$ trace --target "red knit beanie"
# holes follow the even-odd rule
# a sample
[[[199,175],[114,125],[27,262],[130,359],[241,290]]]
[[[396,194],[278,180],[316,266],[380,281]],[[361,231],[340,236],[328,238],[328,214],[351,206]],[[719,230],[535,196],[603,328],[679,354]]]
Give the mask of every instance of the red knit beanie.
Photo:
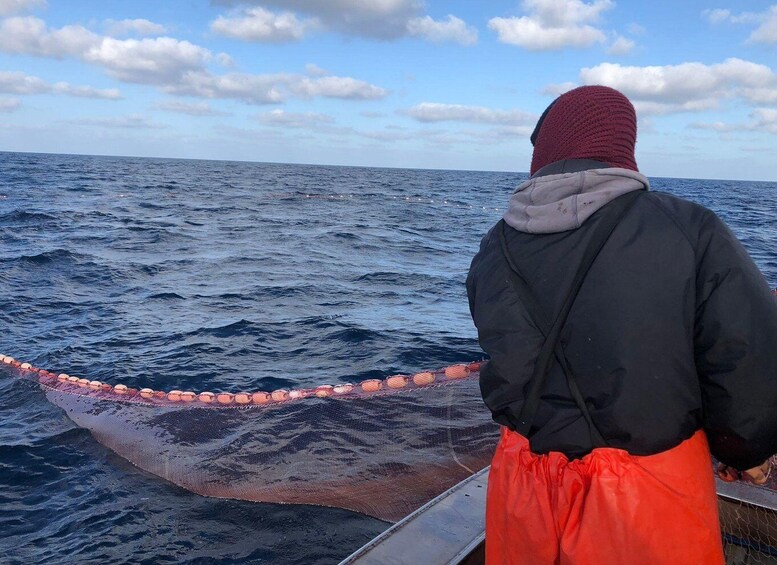
[[[619,91],[603,86],[584,86],[572,90],[560,96],[545,110],[532,135],[534,149],[530,172],[532,175],[544,166],[557,161],[568,159],[591,159],[603,162],[611,166],[638,171],[634,153],[637,129],[635,110],[630,101]]]

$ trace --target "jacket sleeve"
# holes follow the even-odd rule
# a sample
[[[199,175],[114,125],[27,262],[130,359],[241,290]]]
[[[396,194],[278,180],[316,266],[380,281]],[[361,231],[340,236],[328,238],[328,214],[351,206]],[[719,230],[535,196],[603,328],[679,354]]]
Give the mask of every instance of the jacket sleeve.
[[[694,344],[696,366],[699,375],[703,404],[703,426],[707,434],[713,455],[724,463],[742,470],[758,465],[777,452],[777,301],[763,276],[739,241],[718,217],[708,210],[700,230],[697,248],[696,309]]]

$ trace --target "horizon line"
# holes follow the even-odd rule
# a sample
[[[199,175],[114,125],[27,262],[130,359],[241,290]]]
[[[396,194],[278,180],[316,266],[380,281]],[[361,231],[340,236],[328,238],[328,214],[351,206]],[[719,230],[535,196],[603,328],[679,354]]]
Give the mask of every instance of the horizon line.
[[[272,165],[286,165],[371,169],[434,171],[468,172],[479,173],[497,173],[530,176],[528,171],[515,171],[496,169],[452,169],[436,167],[405,167],[378,165],[363,165],[324,163],[312,163],[289,161],[257,161],[242,159],[214,159],[194,157],[173,157],[138,155],[98,154],[34,151],[17,151],[0,149],[0,153],[35,155],[46,155],[88,157],[101,157],[131,159],[149,159],[166,160],[246,163]],[[695,180],[733,182],[749,182],[775,184],[777,180],[720,178],[706,177],[674,177],[651,175],[638,171],[650,179]]]

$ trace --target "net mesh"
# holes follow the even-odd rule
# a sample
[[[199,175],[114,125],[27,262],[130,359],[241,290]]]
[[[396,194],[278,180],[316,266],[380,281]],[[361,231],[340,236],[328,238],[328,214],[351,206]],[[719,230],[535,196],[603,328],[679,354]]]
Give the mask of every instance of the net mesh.
[[[718,497],[721,527],[723,534],[726,561],[730,564],[750,564],[777,565],[777,479],[772,471],[766,485],[756,485],[743,482],[728,483],[717,479]],[[777,467],[777,457],[772,457],[771,462],[772,468]]]
[[[477,384],[480,363],[473,363],[352,384],[267,392],[222,393],[136,389],[46,371],[1,355],[0,360],[20,377],[37,380],[49,401],[61,407],[75,423],[89,430],[98,441],[142,469],[196,493],[208,496],[263,502],[307,504],[341,507],[389,521],[397,521],[439,494],[488,465],[498,438],[498,429],[483,406]],[[727,564],[777,565],[777,473],[772,473],[765,486],[742,482],[728,483],[717,479],[721,525]]]
[[[390,521],[397,521],[437,495],[489,464],[499,432],[481,402],[477,382],[479,365],[475,363],[409,375],[395,375],[384,380],[372,379],[356,384],[268,392],[220,393],[135,389],[53,373],[11,360],[22,376],[37,379],[49,401],[61,407],[76,424],[89,430],[98,441],[139,467],[200,495],[263,502],[311,504],[340,507]]]

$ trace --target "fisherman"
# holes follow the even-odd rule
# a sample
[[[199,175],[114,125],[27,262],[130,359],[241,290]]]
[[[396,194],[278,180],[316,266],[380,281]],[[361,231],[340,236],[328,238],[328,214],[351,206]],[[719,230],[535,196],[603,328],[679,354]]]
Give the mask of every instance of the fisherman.
[[[515,190],[503,218],[485,235],[466,279],[470,308],[482,348],[491,359],[481,368],[480,385],[484,401],[503,430],[491,467],[487,498],[486,543],[487,563],[554,564],[715,564],[724,562],[710,452],[722,463],[721,474],[734,479],[742,469],[755,483],[767,480],[769,456],[777,452],[777,303],[761,273],[733,234],[713,212],[681,198],[649,190],[649,180],[639,172],[634,153],[637,125],[634,107],[622,93],[604,86],[582,86],[559,96],[543,113],[531,137],[534,147],[529,179]]]

